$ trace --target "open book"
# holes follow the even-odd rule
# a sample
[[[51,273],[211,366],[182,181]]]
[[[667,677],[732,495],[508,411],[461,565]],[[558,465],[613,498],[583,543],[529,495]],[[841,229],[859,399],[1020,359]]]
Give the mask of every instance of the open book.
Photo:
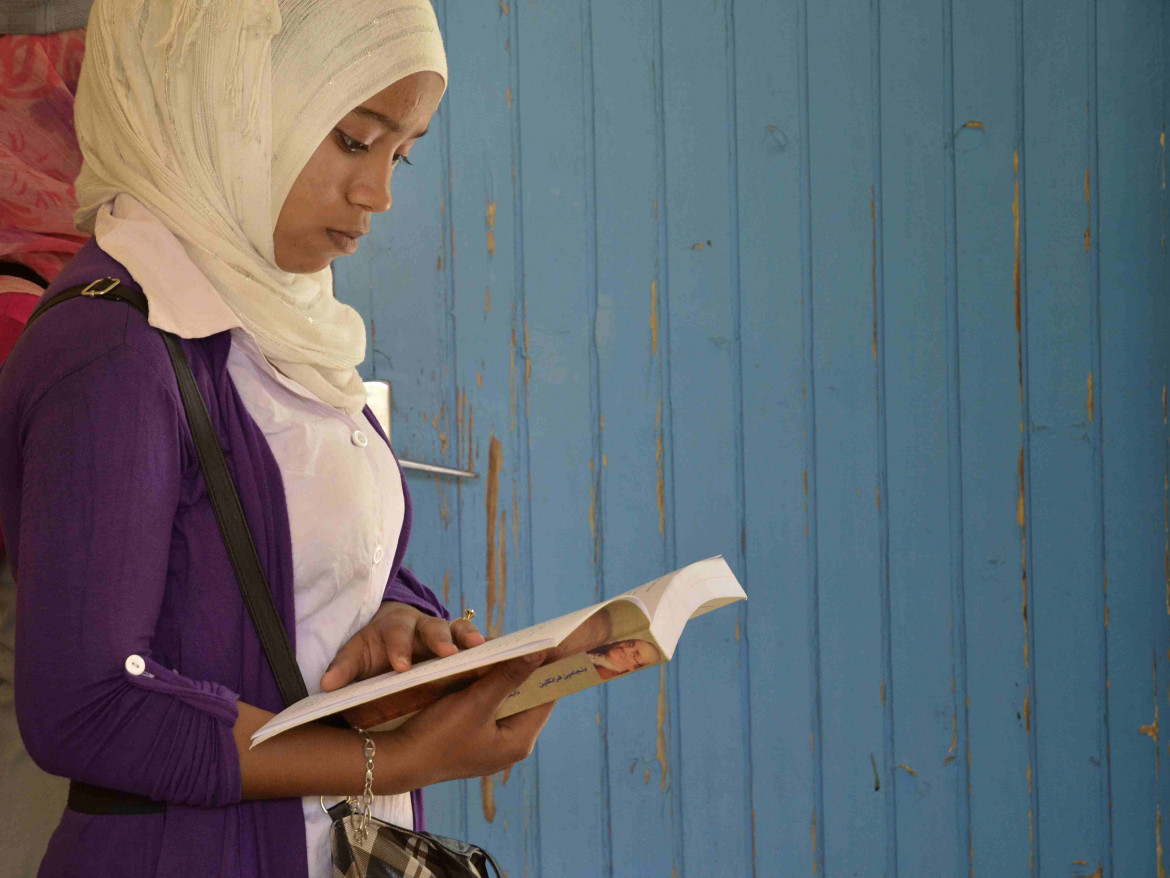
[[[501,661],[544,650],[550,651],[543,665],[505,699],[496,718],[505,717],[671,658],[687,620],[747,597],[728,565],[720,555],[687,566],[609,600],[503,636],[449,656],[421,661],[402,674],[392,671],[351,684],[336,691],[308,696],[275,716],[252,735],[252,746],[294,727],[340,712],[351,725],[374,731],[391,730],[434,701],[469,685]]]

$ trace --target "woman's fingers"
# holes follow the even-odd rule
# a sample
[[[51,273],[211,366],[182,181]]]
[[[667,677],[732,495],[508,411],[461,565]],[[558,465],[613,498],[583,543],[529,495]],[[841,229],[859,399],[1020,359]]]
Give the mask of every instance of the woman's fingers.
[[[519,761],[528,757],[531,753],[538,737],[547,722],[556,703],[554,700],[496,721],[501,733],[511,740],[515,761]]]
[[[456,778],[477,777],[503,769],[529,756],[552,709],[551,702],[498,721],[494,718],[504,700],[538,668],[546,656],[545,651],[499,664],[466,689],[444,697],[411,718],[401,729],[403,736],[421,751],[429,753],[435,739],[446,742],[434,765],[435,774],[431,782]]]
[[[424,616],[418,620],[417,633],[414,644],[414,654],[416,658],[423,658],[433,656],[444,657],[456,653],[458,648],[453,641],[451,627],[445,620],[436,617]]]
[[[466,649],[485,643],[485,638],[472,621],[464,619],[458,619],[450,624],[450,629],[457,644],[462,648]]]
[[[471,621],[460,619],[450,624],[440,618],[429,616],[406,604],[388,603],[381,608],[375,618],[342,647],[322,678],[321,684],[323,691],[333,691],[355,680],[366,678],[392,669],[400,673],[409,670],[415,660],[453,655],[461,648],[470,648],[486,641]]]
[[[417,659],[433,656],[444,657],[455,654],[460,648],[465,649],[485,643],[485,639],[472,622],[462,619],[449,623],[439,618],[424,616],[419,620],[413,656]]]
[[[370,675],[369,669],[378,662],[373,654],[377,642],[366,636],[368,630],[364,628],[343,645],[320,680],[322,691],[332,691],[340,688],[352,681]],[[386,661],[384,652],[381,661]]]
[[[390,666],[393,670],[402,673],[410,669],[415,649],[416,637],[419,631],[420,622],[430,618],[424,616],[407,613],[393,613],[385,619],[380,632],[382,636]]]
[[[541,665],[548,651],[541,651],[503,662],[496,666],[485,676],[470,687],[467,691],[479,710],[486,716],[494,717],[499,708],[508,695],[527,680],[530,675]]]
[[[392,668],[399,672],[409,670],[417,620],[408,613],[389,612],[380,615],[356,633],[339,651],[321,678],[322,691],[336,690],[355,680],[365,679]]]

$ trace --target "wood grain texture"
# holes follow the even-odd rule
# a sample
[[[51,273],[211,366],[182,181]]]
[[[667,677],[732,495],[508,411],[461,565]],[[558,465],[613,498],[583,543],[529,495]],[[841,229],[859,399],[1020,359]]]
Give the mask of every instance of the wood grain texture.
[[[953,757],[966,762],[969,775],[969,875],[1033,875],[1030,729],[1027,717],[1031,685],[1025,658],[1028,640],[1025,612],[1025,530],[1021,523],[1027,486],[1020,478],[1019,462],[1023,455],[1022,304],[1026,292],[1020,272],[1027,225],[1016,220],[1022,177],[1018,170],[1021,107],[1016,2],[1006,0],[983,5],[953,3],[954,123],[956,202],[958,337],[962,499],[962,549],[966,628],[967,730],[958,722]]]
[[[1170,374],[1164,123],[1170,104],[1167,2],[1109,3],[785,0],[533,0],[456,4],[437,2],[452,78],[432,132],[395,176],[393,214],[378,218],[359,255],[336,264],[337,295],[363,312],[371,338],[363,375],[393,382],[395,449],[404,456],[478,470],[480,479],[458,483],[410,474],[416,514],[408,563],[458,610],[472,605],[492,630],[509,630],[624,590],[707,554],[723,553],[746,587],[749,603],[695,621],[671,664],[560,703],[534,756],[510,772],[429,791],[431,827],[487,845],[514,876],[1160,876],[1170,791],[1164,723],[1170,709]]]
[[[1096,4],[1097,72],[1095,93],[1097,185],[1093,192],[1100,376],[1097,450],[1100,456],[1102,549],[1107,575],[1108,738],[1111,791],[1106,828],[1113,844],[1112,874],[1166,874],[1162,825],[1166,818],[1166,735],[1157,725],[1158,716],[1167,717],[1165,694],[1170,642],[1165,589],[1166,494],[1162,397],[1168,351],[1164,338],[1151,329],[1166,326],[1168,282],[1162,223],[1150,221],[1164,205],[1162,135],[1165,124],[1165,4]]]
[[[1087,375],[1095,371],[1093,348],[1097,328],[1093,304],[1093,280],[1086,245],[1086,170],[1092,171],[1088,149],[1093,94],[1087,65],[1091,36],[1089,6],[1025,3],[1022,16],[1025,191],[1020,205],[1027,220],[1026,262],[1022,271],[1026,290],[1026,422],[1029,444],[1025,465],[1031,505],[1028,526],[1031,629],[1031,719],[1037,745],[1033,773],[1037,870],[1042,875],[1086,860],[1089,872],[1108,861],[1109,840],[1101,810],[1108,807],[1107,746],[1100,719],[1108,708],[1103,692],[1107,669],[1104,642],[1107,573],[1102,568],[1099,490],[1086,390]],[[1053,136],[1053,132],[1077,130],[1075,138]],[[1059,625],[1043,622],[1058,617]]]

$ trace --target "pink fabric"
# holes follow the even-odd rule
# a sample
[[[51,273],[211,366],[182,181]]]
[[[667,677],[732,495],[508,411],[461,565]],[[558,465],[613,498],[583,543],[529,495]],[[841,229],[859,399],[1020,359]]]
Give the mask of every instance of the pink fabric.
[[[45,35],[0,35],[0,260],[17,261],[35,270],[50,282],[89,237],[74,230],[73,216],[77,206],[73,183],[81,167],[81,154],[74,131],[73,105],[85,47],[84,28]],[[0,294],[14,287],[0,278]]]
[[[38,303],[38,295],[14,292],[0,294],[0,364],[6,359],[21,330]],[[0,540],[0,550],[3,544]]]
[[[44,35],[0,35],[0,260],[14,261],[30,267],[51,282],[89,237],[74,230],[73,217],[77,204],[73,185],[82,160],[73,125],[73,104],[85,49],[85,28]],[[0,366],[4,362],[36,303],[40,287],[22,279],[0,275]],[[0,556],[4,550],[4,539],[0,533]]]

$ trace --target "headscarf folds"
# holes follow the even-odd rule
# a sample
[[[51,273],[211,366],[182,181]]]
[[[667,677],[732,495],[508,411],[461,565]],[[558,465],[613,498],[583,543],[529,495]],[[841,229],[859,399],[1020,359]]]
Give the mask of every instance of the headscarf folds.
[[[406,75],[425,70],[448,76],[436,18],[428,0],[96,0],[90,15],[86,52],[75,108],[76,129],[84,160],[77,182],[77,229],[92,233],[99,208],[122,191],[131,194],[170,229],[272,363],[328,403],[350,411],[359,411],[366,397],[355,367],[365,359],[365,328],[358,312],[334,299],[330,269],[308,275],[285,272],[275,264],[273,233],[282,205],[304,165],[335,124],[354,107]]]

